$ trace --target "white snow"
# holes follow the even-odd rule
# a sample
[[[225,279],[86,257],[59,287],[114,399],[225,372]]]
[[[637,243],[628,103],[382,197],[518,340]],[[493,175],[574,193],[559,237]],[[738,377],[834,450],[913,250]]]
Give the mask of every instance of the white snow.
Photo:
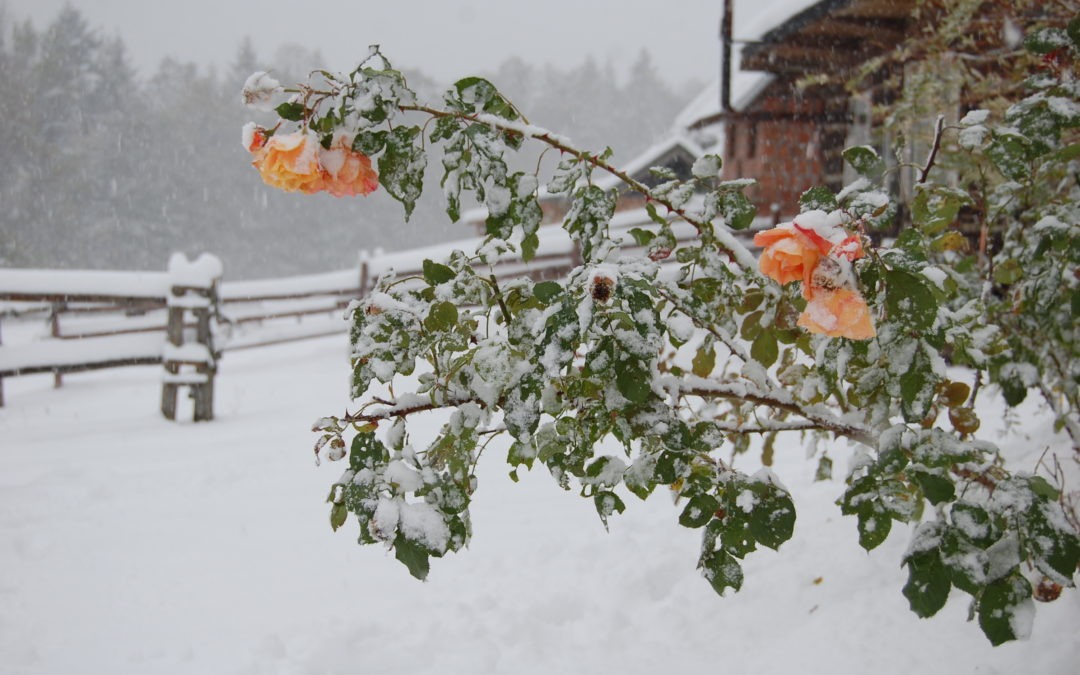
[[[544,468],[520,472],[520,484],[509,481],[504,448],[493,446],[484,454],[473,512],[474,536],[469,550],[433,561],[428,583],[418,583],[382,546],[357,547],[354,521],[333,534],[324,497],[343,467],[312,467],[310,421],[341,410],[346,400],[346,340],[342,336],[230,354],[218,374],[214,423],[168,423],[157,412],[160,367],[131,368],[71,376],[55,391],[48,375],[5,380],[7,406],[0,409],[0,668],[6,674],[288,673],[365,672],[416,673],[501,673],[714,671],[718,662],[733,672],[856,674],[914,672],[1071,672],[1080,653],[1074,634],[1080,622],[1080,593],[1068,589],[1056,603],[1039,604],[1030,640],[993,649],[967,616],[967,596],[955,595],[935,619],[919,620],[899,592],[907,577],[898,564],[910,540],[901,526],[870,555],[858,547],[854,519],[841,517],[834,502],[844,488],[840,481],[813,483],[814,462],[806,461],[797,435],[777,443],[774,469],[790,489],[799,512],[795,536],[777,552],[762,550],[747,557],[744,590],[719,599],[695,569],[701,533],[677,526],[678,508],[661,493],[644,503],[626,494],[627,513],[612,518],[606,535],[591,502],[559,489]],[[1028,453],[1018,466],[1032,467],[1045,446],[1062,443],[1050,430],[1052,423],[1035,401],[1021,413],[1026,425],[1011,445]],[[406,526],[423,532],[423,513],[393,508]],[[753,473],[752,452],[738,458],[740,470]],[[1001,420],[986,412],[984,426]]]
[[[223,265],[219,258],[209,253],[200,254],[195,260],[188,260],[183,253],[173,253],[168,262],[168,274],[170,285],[175,287],[208,288],[221,278],[223,271]]]

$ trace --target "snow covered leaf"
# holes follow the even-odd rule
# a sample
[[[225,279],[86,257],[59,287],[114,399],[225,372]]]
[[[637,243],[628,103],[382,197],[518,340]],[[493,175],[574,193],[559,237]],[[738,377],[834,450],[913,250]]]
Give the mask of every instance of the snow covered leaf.
[[[759,544],[775,550],[792,537],[796,520],[796,510],[789,493],[770,482],[756,481],[749,484],[755,501],[750,512],[750,531]]]
[[[718,500],[712,495],[707,493],[700,493],[690,498],[679,517],[679,524],[688,528],[698,528],[703,526],[712,519],[720,504]]]
[[[819,210],[831,213],[840,208],[835,195],[829,188],[822,186],[817,186],[805,191],[800,197],[800,208],[802,212]]]
[[[546,281],[536,284],[533,288],[533,294],[540,302],[546,305],[551,303],[563,293],[563,288],[558,282],[552,281]]]
[[[857,511],[859,539],[859,543],[865,550],[869,551],[874,549],[886,540],[891,530],[892,517],[879,506],[872,502],[867,502]]]
[[[886,290],[886,306],[889,312],[890,318],[920,331],[930,330],[937,317],[938,302],[923,277],[901,269],[890,269],[885,272]]]
[[[727,588],[731,588],[737,592],[741,588],[744,575],[741,567],[736,559],[723,550],[706,552],[702,555],[699,561],[699,565],[706,579],[717,593],[722,596]]]
[[[616,386],[619,392],[629,401],[633,403],[644,403],[652,393],[650,373],[643,366],[639,360],[627,360],[620,363],[616,369]]]
[[[1031,585],[1022,575],[1016,574],[998,580],[987,586],[978,599],[978,614],[979,624],[986,636],[995,647],[1012,640],[1029,637],[1034,613]]]
[[[1044,497],[1033,505],[1025,515],[1029,536],[1028,540],[1036,556],[1036,563],[1045,574],[1050,575],[1059,583],[1070,586],[1074,585],[1072,579],[1080,562],[1080,540],[1065,520],[1058,505]]]
[[[986,151],[987,156],[991,159],[1004,176],[1015,181],[1024,181],[1031,178],[1031,161],[1034,156],[1030,141],[1019,133],[1013,132],[1000,132],[994,134],[993,139]]]
[[[860,175],[874,182],[878,181],[885,172],[885,163],[872,146],[856,146],[843,150],[843,158]]]
[[[733,189],[722,189],[716,193],[716,206],[719,213],[724,219],[725,224],[729,227],[736,230],[744,230],[752,224],[756,213],[756,208],[750,200],[741,190]]]
[[[622,514],[625,510],[625,505],[621,498],[615,493],[609,490],[597,492],[594,496],[594,504],[605,528],[608,529],[608,518],[615,513]]]
[[[420,127],[398,126],[387,136],[385,150],[378,160],[379,174],[379,181],[391,196],[404,205],[406,222],[411,215],[423,189],[423,178],[428,156],[422,148],[415,144],[415,140],[420,134]]]
[[[412,576],[422,581],[426,579],[430,570],[429,553],[420,545],[399,533],[393,544],[396,559],[406,566]]]
[[[948,569],[942,563],[937,548],[911,554],[905,558],[904,564],[908,567],[909,577],[902,591],[904,596],[908,599],[912,611],[921,618],[928,618],[936,614],[946,603],[952,586]]]
[[[927,500],[935,505],[954,501],[956,493],[954,484],[948,477],[940,473],[932,473],[927,471],[913,470],[908,472],[909,478],[919,486]]]

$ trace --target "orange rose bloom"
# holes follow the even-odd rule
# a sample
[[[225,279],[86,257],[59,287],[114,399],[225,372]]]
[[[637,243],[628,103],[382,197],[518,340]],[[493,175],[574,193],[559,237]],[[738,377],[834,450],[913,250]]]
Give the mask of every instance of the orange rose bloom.
[[[287,191],[302,191],[306,193],[312,193],[323,189],[323,174],[316,153],[317,142],[308,133],[295,132],[281,136],[274,135],[262,147],[255,150],[255,159],[252,164],[258,169],[264,181],[269,185]]]
[[[805,296],[810,286],[812,273],[820,258],[828,253],[828,246],[823,251],[821,245],[798,230],[778,227],[755,234],[753,241],[754,245],[766,247],[759,259],[759,267],[762,273],[783,285],[793,281],[802,281]]]
[[[857,340],[872,339],[876,334],[867,303],[858,291],[846,288],[826,289],[813,287],[811,300],[798,320],[797,325],[806,329],[810,332],[824,334],[830,337],[845,337]]]
[[[371,160],[365,155],[354,151],[339,138],[329,150],[320,148],[319,159],[323,169],[323,188],[336,197],[366,195],[374,191],[378,186],[378,177],[371,165]]]

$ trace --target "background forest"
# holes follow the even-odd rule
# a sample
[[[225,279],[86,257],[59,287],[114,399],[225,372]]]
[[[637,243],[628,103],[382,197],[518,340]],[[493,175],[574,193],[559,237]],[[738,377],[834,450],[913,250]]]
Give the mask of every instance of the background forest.
[[[122,39],[104,35],[69,5],[42,29],[7,13],[0,13],[0,203],[0,266],[135,269],[161,269],[171,251],[212,252],[223,259],[228,278],[254,278],[352,266],[358,249],[380,247],[391,249],[472,235],[465,227],[445,224],[437,182],[429,185],[411,223],[401,224],[400,209],[382,191],[364,199],[337,199],[324,195],[298,200],[264,186],[240,142],[240,128],[254,113],[240,103],[240,87],[254,70],[269,70],[283,82],[298,81],[324,61],[320,53],[295,45],[282,45],[269,60],[255,53],[248,40],[238,45],[234,60],[218,72],[166,58],[151,76],[141,79],[129,63]],[[618,82],[612,67],[590,60],[568,71],[511,58],[487,75],[531,115],[531,121],[569,136],[582,147],[614,147],[618,163],[657,140],[700,84],[689,82],[675,86],[660,79],[646,51],[642,51],[623,82]],[[426,98],[437,101],[446,85],[413,71],[408,82]]]

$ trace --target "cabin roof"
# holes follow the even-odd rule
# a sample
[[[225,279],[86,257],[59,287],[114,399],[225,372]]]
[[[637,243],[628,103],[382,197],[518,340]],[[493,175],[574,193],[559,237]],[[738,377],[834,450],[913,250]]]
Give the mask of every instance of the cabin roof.
[[[799,75],[827,70],[831,72],[853,68],[899,44],[905,37],[916,0],[823,0],[800,11],[765,33],[759,41],[746,45],[742,51],[741,69],[771,72],[780,75],[792,74]]]

